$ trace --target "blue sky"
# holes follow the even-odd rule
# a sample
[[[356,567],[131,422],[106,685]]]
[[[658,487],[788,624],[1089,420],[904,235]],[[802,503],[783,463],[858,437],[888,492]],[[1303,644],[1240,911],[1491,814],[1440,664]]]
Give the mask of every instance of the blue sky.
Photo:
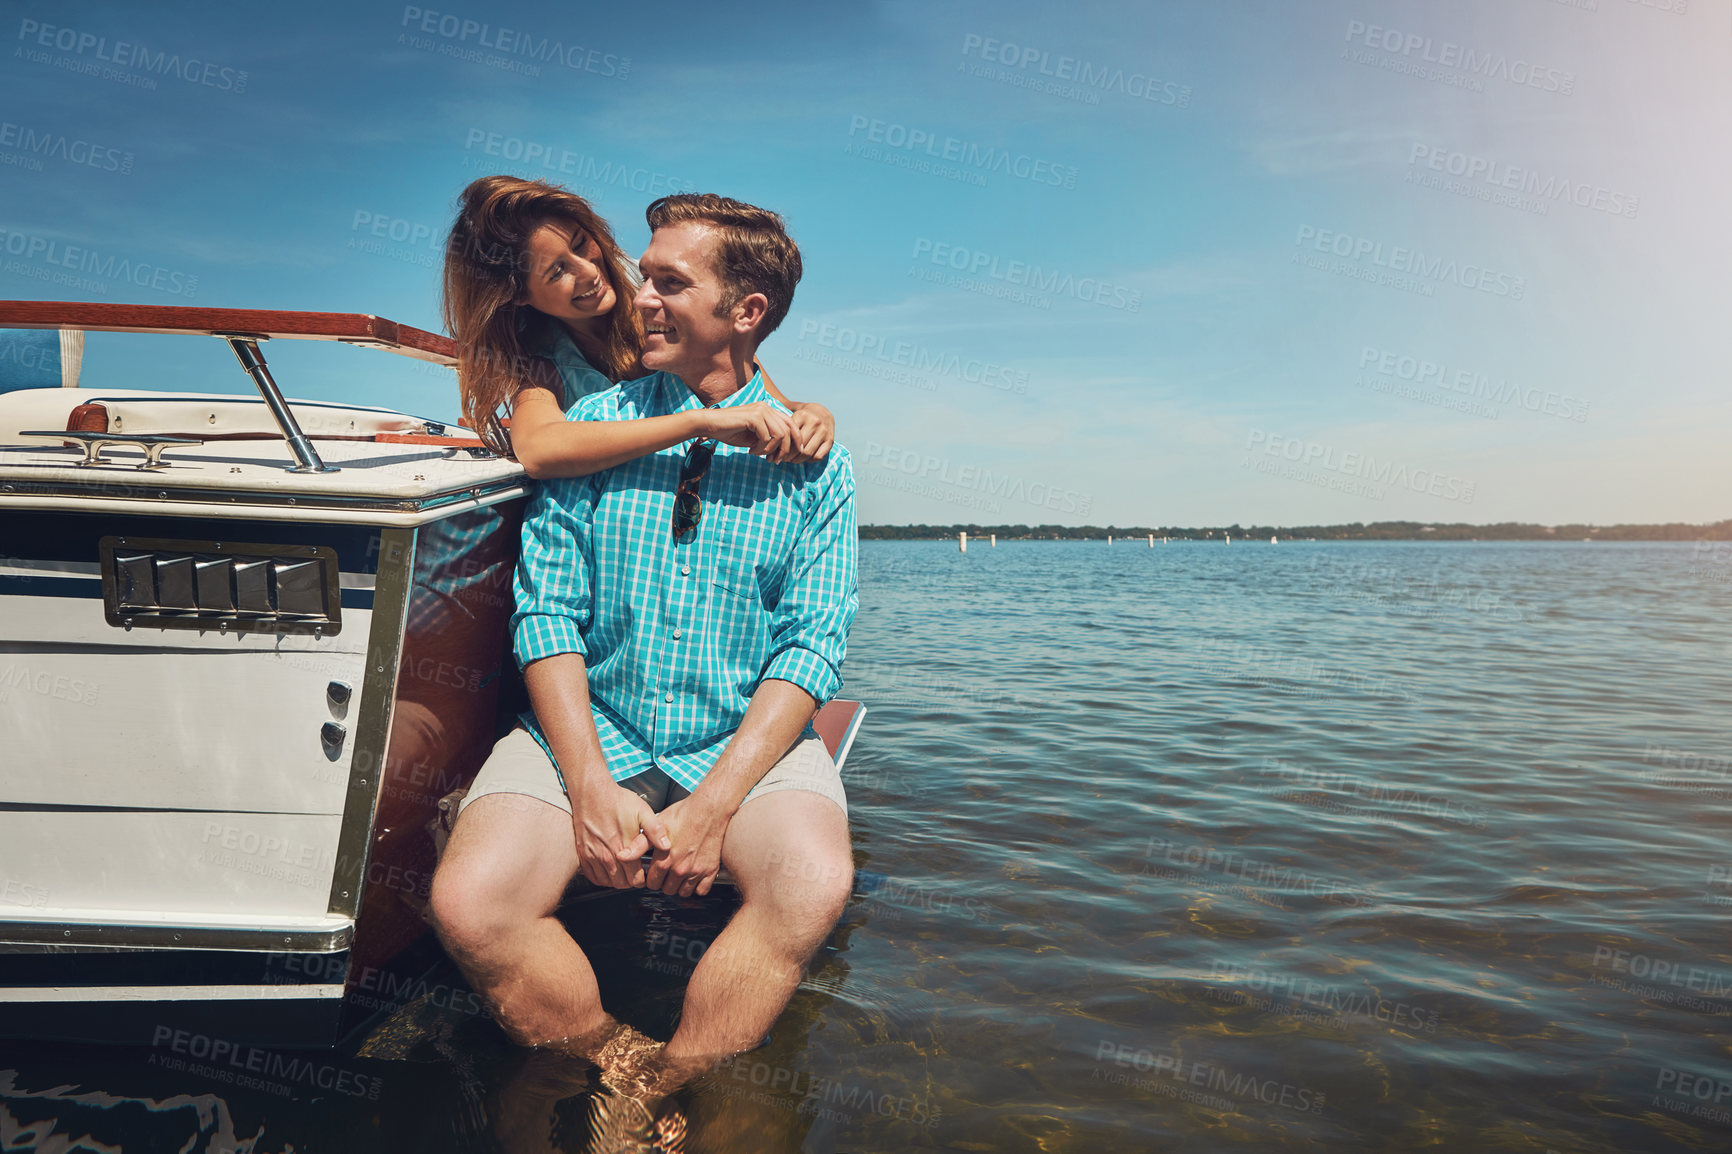
[[[586,10],[559,3],[141,6],[27,1],[10,6],[0,74],[0,296],[365,312],[436,329],[439,243],[462,185],[492,170],[547,175],[594,199],[634,256],[647,240],[641,210],[668,185],[724,192],[785,213],[808,269],[791,314],[762,355],[789,395],[828,403],[857,462],[863,522],[1296,523],[1384,520],[1705,521],[1732,516],[1728,189],[1732,189],[1732,15],[1705,0],[1478,0],[1448,6],[1389,0],[1189,3],[760,5],[749,12],[694,4]],[[288,392],[456,416],[451,375],[366,351],[277,342],[266,349]],[[248,384],[217,341],[93,335],[84,380],[103,386],[244,390]],[[66,244],[96,255],[96,273],[54,282]],[[141,282],[101,274],[123,260]]]

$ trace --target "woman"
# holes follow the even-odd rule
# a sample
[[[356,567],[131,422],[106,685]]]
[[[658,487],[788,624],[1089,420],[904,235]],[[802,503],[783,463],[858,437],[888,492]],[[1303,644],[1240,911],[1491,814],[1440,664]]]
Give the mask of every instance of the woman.
[[[833,440],[834,418],[822,405],[789,403],[765,375],[766,389],[795,413],[792,418],[763,403],[618,422],[567,422],[563,412],[580,397],[642,374],[643,325],[632,303],[638,281],[607,225],[581,197],[548,182],[496,175],[477,179],[464,190],[447,247],[442,308],[446,325],[459,345],[459,381],[466,421],[492,449],[519,460],[533,478],[584,476],[698,437],[749,447],[775,462],[814,460],[827,455]],[[500,417],[502,408],[511,414],[509,438]]]

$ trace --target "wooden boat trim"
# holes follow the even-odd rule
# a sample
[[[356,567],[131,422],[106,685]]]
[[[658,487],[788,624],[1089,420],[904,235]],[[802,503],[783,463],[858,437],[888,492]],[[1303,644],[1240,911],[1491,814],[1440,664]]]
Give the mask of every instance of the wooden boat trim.
[[[0,328],[52,329],[286,339],[325,340],[376,348],[436,364],[455,366],[457,346],[453,339],[368,314],[331,313],[84,302],[0,300]]]
[[[311,440],[304,435],[260,351],[258,342],[275,338],[326,340],[372,347],[448,366],[455,363],[456,343],[447,338],[367,314],[315,313],[171,306],[70,302],[0,301],[0,327],[43,329],[204,335],[226,340],[270,409],[296,462],[287,471],[302,474],[324,474],[339,470],[324,463]]]

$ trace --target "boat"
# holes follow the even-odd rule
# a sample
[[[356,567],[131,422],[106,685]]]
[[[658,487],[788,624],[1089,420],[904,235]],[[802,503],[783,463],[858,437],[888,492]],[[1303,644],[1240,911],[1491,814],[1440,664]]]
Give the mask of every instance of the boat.
[[[440,955],[425,918],[442,798],[468,785],[499,733],[525,702],[508,635],[520,522],[531,484],[517,463],[492,454],[466,429],[380,407],[285,400],[261,349],[268,340],[326,340],[454,367],[451,339],[369,315],[66,302],[0,301],[0,347],[28,348],[39,377],[0,395],[0,1037],[153,1044],[175,1030],[246,1045],[332,1047],[380,1013],[374,992]],[[226,341],[257,397],[82,381],[75,335],[86,331],[200,336]],[[832,701],[814,723],[840,764],[866,711],[858,702]]]

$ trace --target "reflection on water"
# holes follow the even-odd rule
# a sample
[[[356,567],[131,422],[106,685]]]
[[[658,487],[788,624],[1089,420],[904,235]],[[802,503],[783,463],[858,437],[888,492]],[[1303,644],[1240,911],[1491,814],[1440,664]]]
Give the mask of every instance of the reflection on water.
[[[1536,1151],[1722,1150],[1732,1148],[1732,959],[1723,920],[1732,896],[1725,818],[1732,787],[1732,587],[1694,562],[1692,545],[1372,544],[1006,543],[960,556],[952,543],[866,543],[848,692],[874,707],[847,769],[860,880],[846,916],[769,1040],[678,1095],[687,1151],[775,1151],[1279,1149]],[[406,1007],[363,1045],[247,1068],[235,1056],[0,1043],[0,1150],[582,1150],[590,1139],[594,1078],[508,1046],[448,965],[400,994]],[[610,1010],[656,1037],[672,1034],[684,980],[726,920],[728,904],[632,895],[572,907],[568,923],[594,960]]]

